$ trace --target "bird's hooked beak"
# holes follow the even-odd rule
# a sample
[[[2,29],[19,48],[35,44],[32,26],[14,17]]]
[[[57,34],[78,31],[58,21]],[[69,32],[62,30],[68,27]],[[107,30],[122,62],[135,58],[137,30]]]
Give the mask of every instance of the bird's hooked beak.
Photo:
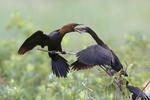
[[[77,26],[74,28],[75,32],[81,33],[86,32],[86,27],[84,26],[78,26],[80,27]],[[82,23],[82,25],[83,25],[83,24]]]

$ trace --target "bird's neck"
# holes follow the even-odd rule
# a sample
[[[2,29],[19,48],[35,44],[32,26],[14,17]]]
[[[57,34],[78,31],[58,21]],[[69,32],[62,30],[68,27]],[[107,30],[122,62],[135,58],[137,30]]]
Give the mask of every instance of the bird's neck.
[[[105,43],[97,36],[97,34],[91,29],[88,31],[90,34],[94,39],[97,43],[97,44],[102,45]]]
[[[56,42],[61,42],[63,38],[65,35],[66,34],[60,34],[59,30],[60,29],[56,30],[50,33],[49,36],[51,39],[52,40]]]
[[[60,43],[64,37],[65,36],[67,32],[63,34],[60,34],[59,32],[59,37]]]

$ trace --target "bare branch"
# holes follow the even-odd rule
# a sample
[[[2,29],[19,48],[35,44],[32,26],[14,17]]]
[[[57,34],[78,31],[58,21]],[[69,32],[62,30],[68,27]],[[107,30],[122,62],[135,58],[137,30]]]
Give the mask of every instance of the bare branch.
[[[120,81],[119,79],[119,82],[117,82],[117,77],[116,77],[114,78],[113,79],[113,80],[116,86],[120,92],[123,98],[123,100],[125,100],[125,96],[123,92],[122,93],[122,88],[121,85],[123,84],[120,84],[121,79]],[[113,76],[110,71],[105,68],[105,66],[100,66],[108,75],[108,76],[112,77]],[[118,78],[120,79],[122,78]]]
[[[126,66],[125,71],[126,73],[128,68],[128,63],[125,61]]]
[[[141,92],[140,90],[140,92],[136,98],[136,100],[138,100],[138,99],[141,94],[150,83],[150,80],[142,90]]]
[[[58,51],[53,51],[55,50],[51,51],[50,51],[38,48],[37,50],[44,52],[47,52],[53,54],[67,54],[72,55],[76,55],[76,53],[72,52],[60,51],[62,52]]]

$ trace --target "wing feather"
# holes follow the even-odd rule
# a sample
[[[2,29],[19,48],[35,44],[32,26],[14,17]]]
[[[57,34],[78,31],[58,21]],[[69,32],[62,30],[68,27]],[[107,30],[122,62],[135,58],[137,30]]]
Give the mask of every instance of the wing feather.
[[[111,51],[104,48],[99,45],[93,45],[91,46],[90,46],[87,48],[77,53],[77,56],[79,61],[85,63],[83,64],[92,65],[110,65],[113,60],[114,59]]]
[[[73,69],[79,70],[82,69],[86,69],[91,68],[96,65],[102,66],[105,65],[111,65],[113,63],[114,59],[114,58],[111,51],[106,49],[99,45],[93,45],[91,46],[90,46],[83,50],[77,53],[77,61],[72,64]]]
[[[38,31],[34,33],[33,33],[30,37],[26,39],[19,49],[18,51],[18,55],[19,53],[20,55],[24,54],[29,51],[33,49],[35,46],[39,45],[43,47],[46,45],[49,38],[47,35],[43,34],[43,32],[42,31]]]

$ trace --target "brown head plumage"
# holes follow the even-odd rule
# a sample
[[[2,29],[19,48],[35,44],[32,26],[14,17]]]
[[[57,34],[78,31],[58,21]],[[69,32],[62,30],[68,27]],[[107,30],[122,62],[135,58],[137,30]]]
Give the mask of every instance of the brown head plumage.
[[[65,25],[59,30],[60,34],[64,34],[70,32],[74,32],[75,31],[74,28],[79,25],[82,25],[80,24],[74,23],[70,23]]]

